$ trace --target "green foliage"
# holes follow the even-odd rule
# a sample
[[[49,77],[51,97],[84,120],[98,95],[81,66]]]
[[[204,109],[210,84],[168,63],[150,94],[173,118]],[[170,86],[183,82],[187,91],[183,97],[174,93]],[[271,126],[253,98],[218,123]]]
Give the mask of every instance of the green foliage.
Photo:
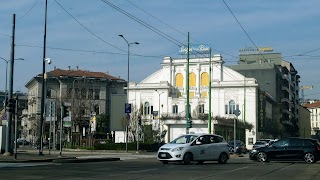
[[[98,133],[103,134],[107,133],[109,131],[110,127],[110,119],[104,114],[100,114],[96,116],[97,130]]]

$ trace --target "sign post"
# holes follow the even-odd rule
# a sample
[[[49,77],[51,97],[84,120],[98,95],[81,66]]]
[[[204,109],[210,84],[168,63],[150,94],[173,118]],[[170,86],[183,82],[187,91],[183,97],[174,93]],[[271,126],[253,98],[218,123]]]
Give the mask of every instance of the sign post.
[[[235,117],[234,120],[234,154],[236,154],[236,122],[238,118],[238,117],[241,113],[242,112],[238,109],[237,108],[234,112]]]

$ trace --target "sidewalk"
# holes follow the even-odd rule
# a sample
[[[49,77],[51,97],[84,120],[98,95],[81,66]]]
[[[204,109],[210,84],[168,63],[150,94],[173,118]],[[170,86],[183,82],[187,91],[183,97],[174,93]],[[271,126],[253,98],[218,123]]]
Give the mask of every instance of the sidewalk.
[[[88,162],[109,161],[117,161],[121,159],[118,157],[109,157],[101,156],[101,153],[94,152],[88,151],[74,151],[67,149],[63,149],[62,154],[62,156],[60,156],[60,151],[58,150],[55,151],[51,150],[49,156],[49,151],[48,149],[44,149],[42,155],[39,155],[39,151],[38,149],[34,149],[27,147],[22,147],[24,148],[20,148],[17,150],[16,159],[14,154],[8,156],[3,154],[0,154],[0,163],[22,163],[43,162],[64,163],[75,163]]]

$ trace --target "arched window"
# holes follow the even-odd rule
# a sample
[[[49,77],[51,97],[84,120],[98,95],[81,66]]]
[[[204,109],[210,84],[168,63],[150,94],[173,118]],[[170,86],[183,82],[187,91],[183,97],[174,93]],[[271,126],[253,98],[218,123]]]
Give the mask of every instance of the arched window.
[[[178,105],[173,105],[172,107],[173,109],[172,110],[173,114],[178,114]]]
[[[209,86],[209,76],[207,72],[205,72],[201,74],[201,86]]]
[[[204,104],[200,104],[202,105],[199,105],[198,113],[204,113]]]
[[[149,102],[145,102],[144,105],[144,115],[149,115],[150,113],[150,107],[149,109],[150,105]]]
[[[234,111],[237,109],[239,109],[239,105],[235,103],[235,101],[234,100],[230,100],[228,104],[225,105],[225,113],[228,114],[234,114]]]
[[[190,73],[189,76],[189,86],[191,87],[195,87],[196,85],[196,77],[195,73]]]
[[[176,82],[176,87],[183,87],[183,75],[181,73],[177,73],[179,74],[176,74],[176,81],[175,84]]]

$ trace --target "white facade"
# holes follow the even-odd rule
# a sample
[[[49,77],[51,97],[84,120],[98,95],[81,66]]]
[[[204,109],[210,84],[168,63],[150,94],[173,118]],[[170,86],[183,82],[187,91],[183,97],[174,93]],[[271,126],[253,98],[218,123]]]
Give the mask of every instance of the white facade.
[[[197,119],[201,113],[206,114],[210,111],[212,112],[212,117],[217,116],[227,118],[235,118],[235,114],[228,112],[230,103],[234,102],[233,110],[238,107],[242,114],[237,119],[244,120],[253,125],[252,131],[246,130],[246,140],[247,148],[251,150],[252,146],[249,142],[253,143],[258,139],[257,126],[257,101],[258,85],[255,79],[251,78],[246,78],[239,73],[229,68],[223,66],[223,61],[221,55],[215,55],[211,60],[212,69],[211,72],[211,110],[209,108],[209,90],[210,58],[195,58],[189,59],[189,95],[190,111],[193,123],[193,127],[188,131],[196,133],[208,133],[208,120]],[[161,133],[165,134],[164,141],[168,142],[179,135],[186,133],[185,108],[186,104],[187,84],[186,76],[187,64],[187,59],[173,59],[166,56],[161,64],[162,68],[144,79],[143,81],[137,84],[130,81],[129,90],[129,103],[136,107],[143,107],[143,112],[142,119],[148,123],[154,123],[157,127],[158,120],[158,116],[154,117],[151,112],[160,111],[160,116],[174,117],[181,116],[181,120],[175,120],[175,118],[168,118],[160,120],[159,128]],[[215,133],[214,125],[218,121],[212,120],[212,133]],[[208,76],[206,80],[206,73]]]

